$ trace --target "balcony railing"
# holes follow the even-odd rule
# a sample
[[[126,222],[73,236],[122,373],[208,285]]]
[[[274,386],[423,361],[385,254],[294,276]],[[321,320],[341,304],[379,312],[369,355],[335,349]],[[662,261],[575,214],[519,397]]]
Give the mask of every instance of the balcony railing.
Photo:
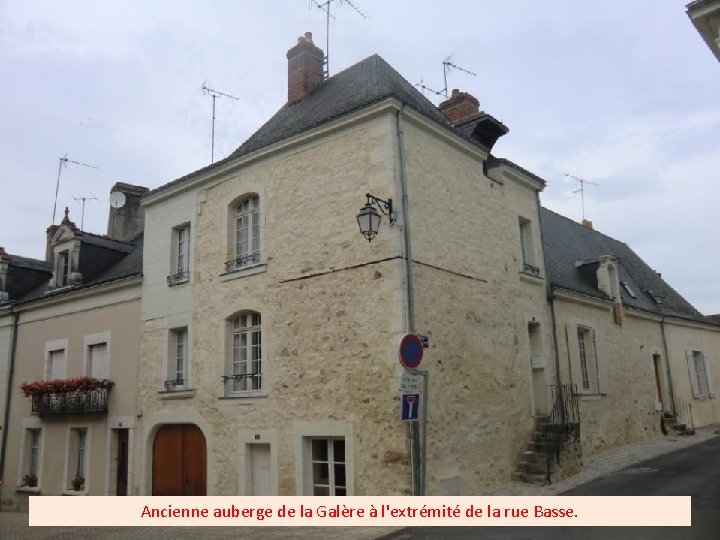
[[[540,270],[539,268],[528,263],[524,263],[523,267],[523,271],[524,273],[532,275],[536,277],[540,277]]]
[[[164,387],[166,392],[173,392],[186,390],[186,381],[181,378],[175,378],[177,379],[172,379],[164,381]]]
[[[108,409],[108,389],[104,388],[82,391],[75,391],[64,393],[56,393],[33,395],[31,409],[33,414],[37,414],[41,416],[95,413],[107,413]]]
[[[255,265],[260,263],[261,259],[259,252],[255,252],[250,254],[239,256],[229,261],[225,261],[225,271],[230,272]]]
[[[226,393],[230,393],[252,391],[262,390],[262,373],[249,373],[247,374],[223,375],[221,378],[226,387]]]
[[[175,274],[167,276],[167,282],[170,286],[185,282],[189,280],[190,274],[189,270],[184,270],[178,272]]]

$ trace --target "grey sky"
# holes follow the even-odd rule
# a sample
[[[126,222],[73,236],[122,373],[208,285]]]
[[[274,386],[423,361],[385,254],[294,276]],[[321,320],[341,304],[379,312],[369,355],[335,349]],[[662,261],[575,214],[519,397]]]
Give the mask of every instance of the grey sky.
[[[455,62],[479,75],[451,72],[448,86],[471,92],[480,100],[481,108],[502,120],[512,131],[496,144],[494,153],[516,162],[549,181],[541,200],[547,207],[576,220],[582,217],[576,185],[562,176],[567,172],[599,183],[586,190],[586,214],[599,230],[628,244],[696,307],[706,313],[720,313],[720,256],[716,227],[720,187],[720,66],[687,18],[683,1],[667,0],[584,2],[564,0],[541,2],[527,0],[438,2],[401,0],[355,0],[368,19],[361,18],[347,4],[335,2],[331,33],[331,74],[377,52],[411,82],[443,87],[441,61],[451,53]],[[67,153],[69,158],[99,166],[97,170],[71,165],[63,170],[56,223],[66,205],[79,226],[80,206],[71,196],[98,196],[86,205],[85,230],[105,233],[108,190],[118,180],[153,188],[210,163],[210,99],[199,90],[202,83],[240,98],[218,100],[215,155],[223,158],[267,120],[286,100],[286,51],[304,31],[312,31],[318,45],[325,48],[325,16],[305,0],[225,1],[66,1],[0,0],[0,182],[0,244],[12,253],[41,258],[44,253],[44,230],[50,225],[59,157]]]

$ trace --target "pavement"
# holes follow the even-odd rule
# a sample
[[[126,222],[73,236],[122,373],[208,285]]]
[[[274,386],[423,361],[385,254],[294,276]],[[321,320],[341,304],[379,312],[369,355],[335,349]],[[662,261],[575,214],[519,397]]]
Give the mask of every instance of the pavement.
[[[200,538],[212,540],[223,539],[283,540],[287,539],[310,540],[329,540],[339,538],[346,540],[375,540],[388,536],[396,536],[402,529],[398,527],[337,527],[327,528],[305,527],[251,527],[247,528],[227,527],[66,527],[28,527],[28,513],[14,512],[0,512],[0,537],[4,540],[34,540],[59,539],[78,540],[103,538],[122,540],[189,539]],[[548,486],[536,486],[518,482],[510,482],[498,486],[477,495],[526,496],[550,496],[559,494],[637,463],[709,440],[720,435],[720,424],[698,429],[695,435],[657,437],[633,444],[599,453],[584,459],[584,469],[579,474]]]

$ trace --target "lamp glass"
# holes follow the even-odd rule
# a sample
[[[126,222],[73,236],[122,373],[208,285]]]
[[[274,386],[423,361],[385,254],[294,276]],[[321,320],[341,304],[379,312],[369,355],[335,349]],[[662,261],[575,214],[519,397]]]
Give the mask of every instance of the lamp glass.
[[[361,233],[370,241],[375,237],[379,229],[381,217],[377,210],[369,204],[366,204],[360,211],[357,216],[358,225]]]

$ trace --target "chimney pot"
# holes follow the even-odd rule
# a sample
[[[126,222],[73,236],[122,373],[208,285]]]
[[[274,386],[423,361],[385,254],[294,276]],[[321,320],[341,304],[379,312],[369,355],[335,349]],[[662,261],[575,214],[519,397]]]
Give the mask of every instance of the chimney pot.
[[[583,219],[581,224],[586,227],[592,230],[594,230],[592,221],[591,220]]]

